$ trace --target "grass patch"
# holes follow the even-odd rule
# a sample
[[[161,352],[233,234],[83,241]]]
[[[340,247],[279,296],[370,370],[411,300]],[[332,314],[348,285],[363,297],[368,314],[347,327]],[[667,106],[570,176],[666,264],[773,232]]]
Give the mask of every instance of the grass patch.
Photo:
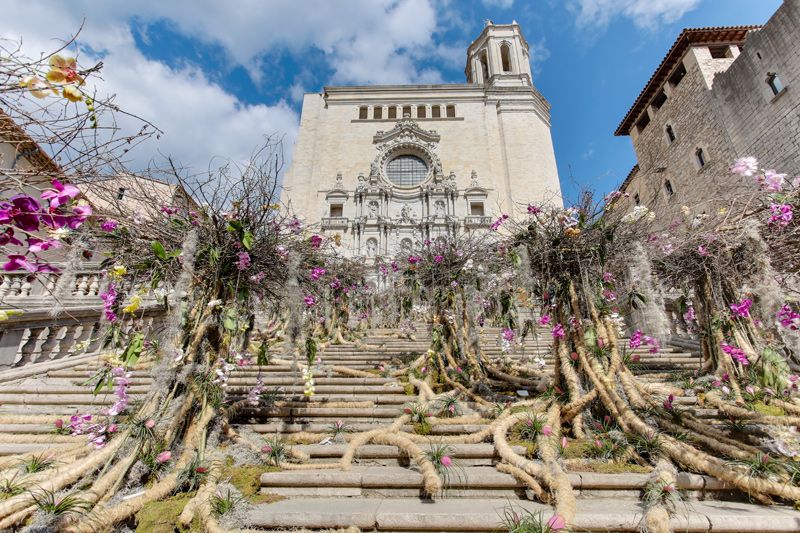
[[[782,416],[786,414],[784,409],[778,406],[769,405],[759,401],[753,404],[753,409],[757,412],[764,415],[771,416]]]
[[[229,479],[229,481],[242,495],[245,498],[252,503],[271,503],[284,498],[273,494],[259,494],[261,474],[268,472],[277,472],[282,470],[276,467],[263,465],[250,465],[237,467],[229,465],[224,469],[222,479]]]
[[[136,515],[137,532],[142,533],[174,533],[179,526],[177,526],[178,518],[185,506],[191,498],[195,496],[195,492],[183,493],[163,500],[148,502],[143,507]],[[194,532],[201,532],[202,528],[194,525],[187,531]]]
[[[520,446],[526,449],[525,453],[527,458],[531,459],[535,458],[537,448],[536,444],[528,441],[512,439],[508,441],[510,446]]]
[[[566,459],[581,459],[589,456],[589,447],[594,445],[588,440],[572,440],[567,443],[567,447],[563,450],[562,457]]]
[[[591,461],[586,463],[576,464],[570,464],[567,470],[575,472],[589,472],[610,474],[631,473],[648,473],[652,471],[652,468],[636,464],[598,461]]]

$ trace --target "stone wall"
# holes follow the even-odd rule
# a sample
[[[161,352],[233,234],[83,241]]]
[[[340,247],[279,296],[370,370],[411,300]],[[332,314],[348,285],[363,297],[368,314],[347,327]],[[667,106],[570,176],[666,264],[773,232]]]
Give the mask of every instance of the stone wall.
[[[714,78],[713,93],[725,129],[728,133],[737,156],[756,156],[764,167],[795,175],[800,173],[800,0],[786,0],[761,30],[749,33],[743,52],[728,69]],[[781,93],[775,96],[766,81],[769,73],[776,73],[786,89]]]

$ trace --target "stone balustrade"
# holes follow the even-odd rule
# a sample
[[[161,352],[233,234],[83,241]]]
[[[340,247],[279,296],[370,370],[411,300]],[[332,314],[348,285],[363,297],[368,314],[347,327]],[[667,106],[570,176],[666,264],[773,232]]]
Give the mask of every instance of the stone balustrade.
[[[99,302],[92,305],[68,306],[56,317],[51,316],[49,308],[28,309],[17,315],[13,315],[0,324],[0,369],[16,368],[34,363],[65,358],[97,351],[101,346],[107,323],[102,320]],[[162,327],[165,316],[163,306],[151,305],[140,309],[136,314],[136,319],[143,319],[135,327],[147,334]],[[123,330],[129,331],[134,325],[134,318],[123,319]]]

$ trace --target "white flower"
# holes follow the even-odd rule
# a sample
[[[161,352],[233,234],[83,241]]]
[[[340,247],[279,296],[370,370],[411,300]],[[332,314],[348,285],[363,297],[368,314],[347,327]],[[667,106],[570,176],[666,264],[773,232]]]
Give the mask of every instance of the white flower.
[[[622,222],[630,224],[637,222],[645,218],[648,222],[655,219],[655,213],[651,211],[651,210],[644,206],[636,206],[631,212],[622,217]]]
[[[212,308],[212,309],[221,305],[222,304],[222,300],[220,299],[216,299],[211,301],[207,304],[207,307]]]

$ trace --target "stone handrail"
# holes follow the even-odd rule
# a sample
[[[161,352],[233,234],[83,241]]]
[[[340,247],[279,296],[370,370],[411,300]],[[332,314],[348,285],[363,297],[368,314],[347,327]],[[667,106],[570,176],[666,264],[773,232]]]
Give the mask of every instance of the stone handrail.
[[[465,226],[474,227],[487,227],[491,225],[493,220],[491,216],[469,215],[464,217],[464,222]]]
[[[35,306],[35,300],[49,300],[61,275],[56,273],[32,275],[24,271],[15,271],[0,273],[0,309],[29,308]],[[99,296],[103,282],[99,270],[86,270],[76,272],[74,283],[66,296],[71,299],[99,301]]]
[[[101,305],[66,306],[56,317],[51,316],[49,308],[28,309],[12,316],[0,323],[0,369],[16,368],[34,363],[59,359],[95,352],[101,347],[107,323],[101,318]],[[141,323],[136,325],[146,334],[161,327],[165,318],[164,307],[157,305],[152,305],[136,311],[136,319],[142,318]],[[133,317],[127,318],[121,317],[123,329],[128,331],[133,325]]]

